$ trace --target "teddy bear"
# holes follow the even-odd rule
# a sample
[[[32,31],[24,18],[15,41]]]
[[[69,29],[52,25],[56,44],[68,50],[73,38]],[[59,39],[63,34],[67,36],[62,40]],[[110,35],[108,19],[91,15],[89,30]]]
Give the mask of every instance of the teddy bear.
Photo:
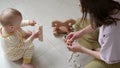
[[[76,21],[73,19],[69,19],[64,22],[57,20],[55,20],[52,22],[53,32],[54,35],[57,36],[61,34],[68,34],[73,31],[73,27],[72,27],[75,23]]]

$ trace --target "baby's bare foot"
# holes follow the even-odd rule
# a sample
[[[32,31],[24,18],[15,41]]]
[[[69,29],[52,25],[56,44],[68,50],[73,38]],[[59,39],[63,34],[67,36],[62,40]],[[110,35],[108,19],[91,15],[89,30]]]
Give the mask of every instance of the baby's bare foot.
[[[33,64],[27,64],[23,63],[22,66],[22,68],[35,68]]]

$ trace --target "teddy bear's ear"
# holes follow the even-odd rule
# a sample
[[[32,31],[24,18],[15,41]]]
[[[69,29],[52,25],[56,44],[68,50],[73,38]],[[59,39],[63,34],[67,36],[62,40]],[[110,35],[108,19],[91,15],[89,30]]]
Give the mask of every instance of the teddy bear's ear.
[[[56,20],[52,22],[52,27],[58,26],[63,22]]]
[[[68,20],[72,23],[72,25],[76,23],[77,22],[73,19]]]
[[[73,19],[69,19],[64,22],[69,26],[73,26],[71,25],[75,24],[76,21]]]
[[[53,21],[52,23],[52,27],[55,27],[57,23],[57,21]]]
[[[69,19],[64,22],[68,22],[69,24],[69,22],[73,23],[77,22],[73,19]]]

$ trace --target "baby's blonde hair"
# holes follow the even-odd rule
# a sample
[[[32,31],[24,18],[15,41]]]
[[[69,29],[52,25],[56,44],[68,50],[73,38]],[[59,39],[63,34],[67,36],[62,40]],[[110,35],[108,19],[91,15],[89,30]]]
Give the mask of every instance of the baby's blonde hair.
[[[4,10],[0,13],[0,21],[2,26],[11,25],[15,24],[10,20],[16,19],[14,18],[18,17],[21,17],[22,20],[22,14],[17,10],[12,8],[8,8]]]

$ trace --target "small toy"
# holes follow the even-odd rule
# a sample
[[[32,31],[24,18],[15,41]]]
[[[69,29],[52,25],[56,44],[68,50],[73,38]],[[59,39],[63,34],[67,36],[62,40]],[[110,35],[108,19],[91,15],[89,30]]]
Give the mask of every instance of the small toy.
[[[68,45],[72,45],[73,41],[74,40],[68,39],[67,42]]]
[[[43,26],[39,26],[40,33],[39,40],[42,41],[43,41]]]
[[[72,27],[75,23],[76,21],[73,19],[69,19],[67,20],[64,22],[63,22],[56,20],[52,22],[53,32],[54,35],[57,36],[61,34],[68,34],[73,31],[73,27]]]
[[[40,30],[40,34],[39,39],[41,41],[43,41],[43,26],[39,24],[37,24],[35,25],[39,28],[37,29]]]

